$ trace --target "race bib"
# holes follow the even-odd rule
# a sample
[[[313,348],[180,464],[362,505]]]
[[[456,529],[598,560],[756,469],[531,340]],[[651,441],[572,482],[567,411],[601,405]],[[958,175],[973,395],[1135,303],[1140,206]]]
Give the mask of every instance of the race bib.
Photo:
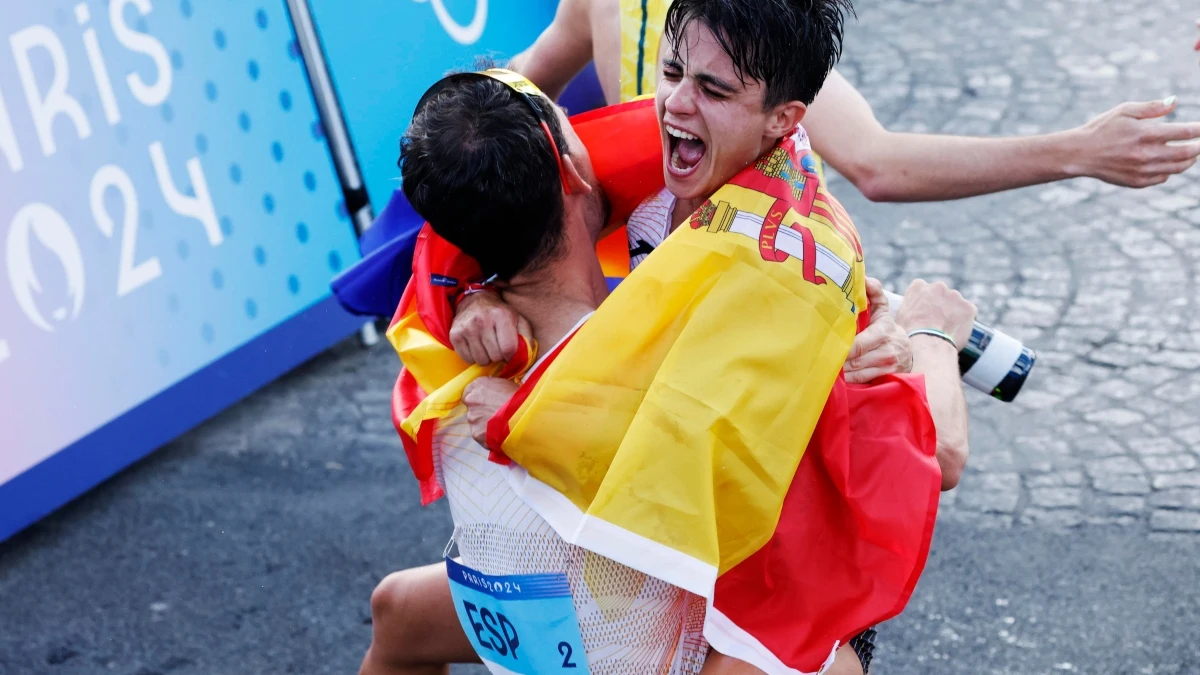
[[[566,574],[493,576],[480,573],[447,557],[446,562],[451,589],[460,623],[480,658],[493,674],[542,675],[552,673],[589,674],[577,617]]]

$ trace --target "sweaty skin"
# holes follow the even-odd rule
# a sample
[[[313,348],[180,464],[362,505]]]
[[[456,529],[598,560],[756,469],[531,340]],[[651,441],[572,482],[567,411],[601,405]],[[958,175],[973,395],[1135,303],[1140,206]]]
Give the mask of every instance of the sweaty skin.
[[[864,97],[835,70],[830,74],[804,120],[815,151],[873,201],[902,202],[958,199],[1077,177],[1093,177],[1118,186],[1139,188],[1159,184],[1194,165],[1200,152],[1200,123],[1164,123],[1159,120],[1175,110],[1178,102],[1174,95],[1157,101],[1122,103],[1078,128],[1049,134],[998,139],[891,132],[881,125]],[[561,0],[554,21],[529,49],[515,57],[512,65],[555,99],[586,64],[593,60],[608,103],[620,100],[620,0]]]

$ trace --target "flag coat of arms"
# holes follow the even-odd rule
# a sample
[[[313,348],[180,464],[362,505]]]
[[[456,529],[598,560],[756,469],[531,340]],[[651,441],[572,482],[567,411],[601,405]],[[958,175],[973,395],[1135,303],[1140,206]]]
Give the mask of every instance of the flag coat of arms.
[[[941,477],[934,456],[936,438],[920,376],[892,376],[868,387],[846,385],[840,373],[854,337],[867,318],[862,251],[853,224],[820,182],[811,155],[786,140],[719,190],[627,278],[584,325],[522,381],[519,391],[489,424],[488,441],[496,461],[512,463],[511,481],[523,498],[567,541],[708,598],[705,635],[715,649],[772,673],[813,673],[828,666],[839,643],[902,610],[924,566],[936,512]],[[406,366],[398,380],[393,413],[426,501],[436,498],[431,441],[438,420],[455,408],[466,382],[485,374],[517,375],[531,361],[532,347],[506,367],[468,368],[449,349],[450,294],[478,268],[426,228],[418,244],[412,280],[388,334]],[[635,102],[587,114],[572,122],[592,155],[598,176],[619,217],[662,186],[660,146],[652,102]],[[618,269],[622,258],[617,252],[606,269]],[[606,143],[616,133],[625,141]]]

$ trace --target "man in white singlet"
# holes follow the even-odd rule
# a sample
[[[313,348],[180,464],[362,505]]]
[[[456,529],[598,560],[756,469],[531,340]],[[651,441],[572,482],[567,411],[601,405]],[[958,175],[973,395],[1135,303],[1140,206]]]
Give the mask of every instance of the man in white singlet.
[[[554,145],[550,146],[529,105],[506,85],[484,76],[448,84],[424,105],[401,143],[405,194],[437,232],[505,281],[504,299],[528,317],[536,343],[552,348],[579,327],[607,295],[607,286],[594,252],[607,212],[584,147],[557,106],[542,100]],[[464,565],[489,575],[566,574],[591,674],[653,673],[688,675],[699,674],[709,650],[702,634],[705,599],[565,542],[549,524],[517,497],[507,478],[511,468],[489,461],[488,451],[473,439],[463,406],[438,426],[434,444],[435,473],[448,498],[455,525],[453,537]],[[362,667],[363,674],[442,672],[445,663],[477,661],[475,649],[489,649],[486,635],[476,635],[459,625],[447,588],[445,564],[408,573],[422,582],[407,586],[419,596],[406,603],[411,616],[378,617],[377,627],[405,627],[400,653],[376,639]],[[549,148],[563,148],[561,174]]]

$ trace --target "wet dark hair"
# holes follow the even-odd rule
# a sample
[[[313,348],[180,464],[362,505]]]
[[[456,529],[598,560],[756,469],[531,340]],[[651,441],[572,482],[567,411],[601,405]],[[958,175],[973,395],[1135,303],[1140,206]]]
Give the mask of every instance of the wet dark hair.
[[[452,81],[421,106],[401,140],[399,164],[402,175],[402,190],[415,210],[427,220],[436,233],[479,262],[485,276],[496,275],[504,281],[521,272],[531,270],[557,256],[563,239],[563,198],[558,162],[530,104],[505,84],[481,75]],[[559,121],[549,100],[538,97],[556,145],[566,154],[566,144]]]
[[[694,21],[699,21],[713,32],[720,45],[733,61],[735,71],[744,84],[748,78],[765,83],[764,110],[794,99],[810,105],[840,57],[843,43],[845,14],[854,12],[850,0],[675,0],[667,12],[664,37],[676,55],[680,52],[684,31]]]

